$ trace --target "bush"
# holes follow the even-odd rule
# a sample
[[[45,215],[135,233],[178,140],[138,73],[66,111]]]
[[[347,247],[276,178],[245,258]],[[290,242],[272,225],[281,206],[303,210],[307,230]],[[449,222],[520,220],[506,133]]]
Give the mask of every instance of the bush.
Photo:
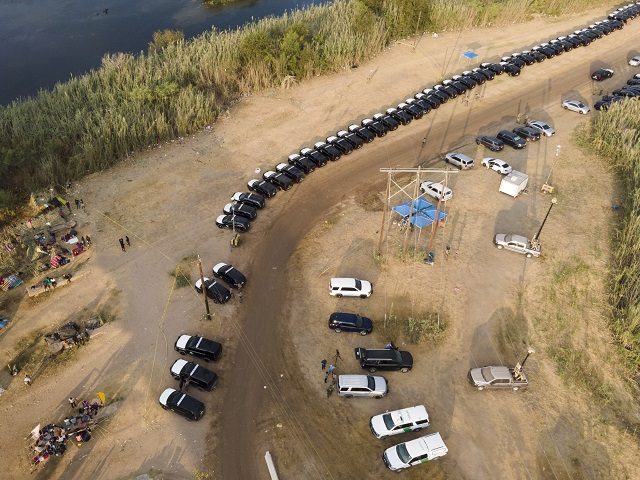
[[[153,33],[152,42],[149,43],[149,52],[151,53],[165,49],[167,46],[178,43],[184,41],[184,34],[182,31],[166,29],[167,30],[158,31]]]

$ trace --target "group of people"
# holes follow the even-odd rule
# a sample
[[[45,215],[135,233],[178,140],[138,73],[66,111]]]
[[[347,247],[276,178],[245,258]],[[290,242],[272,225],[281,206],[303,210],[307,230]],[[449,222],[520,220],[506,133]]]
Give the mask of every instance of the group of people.
[[[66,441],[68,433],[65,428],[57,426],[53,424],[49,424],[38,431],[38,435],[35,441],[34,450],[36,454],[32,459],[32,463],[36,465],[45,461],[51,456],[60,456],[65,453],[67,447],[66,445]]]

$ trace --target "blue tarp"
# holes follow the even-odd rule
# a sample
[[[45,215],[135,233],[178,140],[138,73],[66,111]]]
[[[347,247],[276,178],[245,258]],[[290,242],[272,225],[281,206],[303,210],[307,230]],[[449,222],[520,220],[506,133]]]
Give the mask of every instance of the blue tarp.
[[[478,55],[478,54],[472,51],[467,51],[463,53],[463,56],[467,58],[468,59],[472,60],[479,56]]]
[[[413,209],[411,209],[411,201],[406,201],[399,205],[393,207],[392,210],[399,214],[406,219],[408,218],[411,210],[412,218],[410,220],[411,223],[419,228],[423,228],[432,224],[436,218],[436,206],[422,198],[419,198],[414,201]],[[440,221],[444,220],[447,215],[443,211],[438,212],[438,217]]]

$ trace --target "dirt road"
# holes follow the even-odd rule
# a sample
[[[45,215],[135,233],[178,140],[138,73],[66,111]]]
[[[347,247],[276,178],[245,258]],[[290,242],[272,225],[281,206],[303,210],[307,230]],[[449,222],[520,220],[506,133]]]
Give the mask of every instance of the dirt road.
[[[289,435],[284,443],[290,450],[285,455],[295,457],[294,463],[311,478],[335,478],[371,469],[369,454],[349,449],[351,431],[340,427],[341,415],[333,412],[321,401],[283,351],[296,343],[296,331],[283,331],[290,305],[307,300],[291,295],[301,273],[290,266],[291,255],[309,230],[327,217],[328,212],[362,184],[375,191],[383,189],[383,178],[377,169],[388,166],[413,166],[438,154],[459,146],[461,139],[480,133],[494,132],[521,112],[531,112],[537,119],[548,120],[567,131],[581,119],[561,114],[560,99],[577,98],[593,103],[589,72],[606,64],[620,70],[630,70],[625,66],[627,53],[620,44],[636,44],[640,34],[633,22],[626,29],[599,41],[588,48],[579,49],[538,65],[527,67],[518,79],[502,77],[486,86],[482,97],[465,105],[458,101],[449,103],[423,120],[414,123],[316,173],[291,193],[281,194],[287,201],[275,201],[276,216],[260,233],[262,254],[257,256],[250,271],[252,288],[248,291],[244,330],[252,354],[247,360],[259,359],[260,365],[248,361],[235,371],[225,393],[225,414],[222,421],[220,452],[224,478],[256,478],[266,476],[260,454],[267,442],[259,432],[270,415],[289,420]],[[500,420],[499,411],[510,412],[511,401],[495,397],[492,413],[484,412],[459,386],[442,389],[447,381],[444,375],[432,372],[441,382],[441,408],[456,397],[456,409],[448,408],[450,428],[475,419],[478,429],[470,438],[452,437],[458,451],[476,451],[473,455],[456,456],[458,467],[447,469],[452,478],[495,478],[496,472],[516,474],[516,478],[536,478],[540,475],[534,454],[517,447],[525,440],[508,426],[519,424],[511,412],[503,414],[501,427],[491,423]],[[483,363],[496,355],[495,340],[481,327],[496,307],[483,285],[488,273],[505,261],[501,258],[472,265],[473,279],[466,287],[470,294],[464,306],[465,328],[459,332],[461,344],[470,350],[456,354],[457,367],[448,364],[442,370],[461,374],[471,364]],[[508,457],[503,461],[483,456],[481,446],[492,443],[497,430],[503,431],[503,437],[515,450],[516,458]],[[547,172],[556,147],[554,140],[542,142],[527,172]],[[392,85],[402,67],[380,58],[369,68]],[[496,290],[508,290],[521,278],[517,269],[494,283]],[[547,203],[534,202],[516,215],[539,218]],[[510,42],[514,49],[529,47],[528,39],[542,40],[545,35],[538,31]],[[357,92],[371,90],[364,78],[354,79],[351,74],[350,89]],[[447,63],[427,46],[422,53],[436,64]],[[561,34],[567,30],[566,24],[555,24],[551,30]],[[424,84],[435,83],[438,77],[426,75]],[[248,394],[244,392],[259,392],[265,384],[269,394]],[[490,49],[497,54],[509,53],[498,47]],[[305,325],[305,319],[298,319],[292,325]],[[426,135],[427,143],[423,151],[421,140]],[[499,35],[495,44],[505,47]],[[502,218],[502,224],[509,225],[508,218]],[[562,123],[551,120],[563,117]],[[262,413],[246,416],[246,412]],[[513,265],[519,260],[508,259]],[[629,76],[621,73],[619,79]]]

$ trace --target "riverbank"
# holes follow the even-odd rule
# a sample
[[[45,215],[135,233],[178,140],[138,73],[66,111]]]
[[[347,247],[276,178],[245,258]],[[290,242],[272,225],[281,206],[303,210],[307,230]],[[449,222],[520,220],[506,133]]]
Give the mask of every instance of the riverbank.
[[[119,54],[104,56],[101,69],[58,85],[50,92],[41,92],[36,98],[15,103],[0,109],[0,155],[3,159],[0,174],[7,181],[0,190],[0,210],[5,220],[12,217],[29,192],[49,186],[52,181],[62,184],[109,167],[138,151],[168,139],[184,136],[214,122],[220,113],[239,98],[265,88],[302,80],[316,75],[356,66],[377,54],[393,40],[421,32],[527,20],[532,14],[585,9],[594,2],[558,2],[554,0],[534,5],[525,0],[477,5],[469,0],[422,2],[399,1],[391,3],[345,0],[322,6],[315,6],[276,18],[267,18],[234,31],[206,33],[190,41],[168,46],[163,50],[139,55]]]

